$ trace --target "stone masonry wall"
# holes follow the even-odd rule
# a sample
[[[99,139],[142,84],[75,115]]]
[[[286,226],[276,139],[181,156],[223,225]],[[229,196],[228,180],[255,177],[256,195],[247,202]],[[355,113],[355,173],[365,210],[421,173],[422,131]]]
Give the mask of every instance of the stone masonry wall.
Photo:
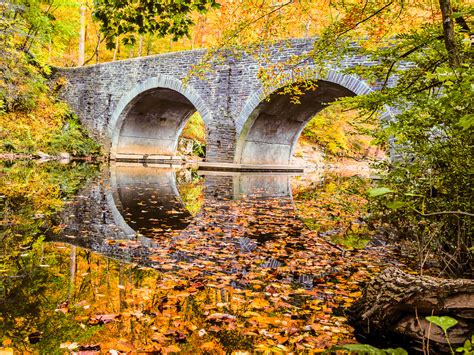
[[[205,56],[206,50],[193,50],[131,59],[75,68],[56,68],[54,78],[65,77],[68,83],[61,89],[60,94],[72,107],[78,115],[81,121],[104,146],[109,149],[116,128],[114,125],[123,104],[129,101],[130,97],[140,92],[140,85],[151,78],[159,77],[174,83],[168,87],[173,88],[185,79],[192,67],[200,62]],[[224,60],[214,65],[203,80],[192,76],[182,92],[192,102],[202,107],[196,107],[203,117],[208,131],[207,160],[215,162],[233,162],[238,140],[247,119],[253,110],[263,98],[262,84],[257,77],[261,64],[252,56],[242,53],[242,55],[224,56]],[[313,48],[314,39],[295,39],[274,44],[264,49],[268,60],[267,64],[283,62],[296,55],[304,54]],[[340,74],[340,68],[362,63],[367,60],[359,57],[347,57],[341,63],[341,67],[329,69],[327,76],[322,79],[334,82],[347,88],[357,94],[368,93],[372,88],[358,78]],[[391,112],[387,111],[384,115],[389,116]]]

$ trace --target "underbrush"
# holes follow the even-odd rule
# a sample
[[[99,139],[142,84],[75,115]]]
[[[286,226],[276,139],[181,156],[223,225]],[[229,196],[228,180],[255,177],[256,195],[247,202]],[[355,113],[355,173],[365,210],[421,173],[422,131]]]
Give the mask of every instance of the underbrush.
[[[42,45],[39,34],[30,42],[23,37],[24,28],[32,28],[36,26],[38,18],[46,20],[39,4],[31,4],[28,12],[18,12],[15,7],[5,5],[0,7],[0,75],[0,153],[34,154],[40,151],[53,155],[65,152],[75,156],[87,156],[100,154],[100,146],[91,139],[81,127],[78,121],[64,102],[59,101],[55,89],[50,87],[48,81],[50,69],[42,55]],[[36,31],[45,30],[44,26],[39,26]],[[36,17],[31,17],[34,11],[38,11]]]
[[[374,145],[373,131],[377,125],[360,121],[359,113],[355,110],[344,110],[342,104],[335,104],[326,108],[309,121],[302,132],[300,139],[305,141],[306,143],[318,146],[324,153],[327,158],[331,159],[343,157],[348,157],[358,159],[366,158],[379,155],[379,150],[384,148]]]
[[[62,152],[70,153],[73,156],[84,156],[99,155],[101,151],[100,145],[89,137],[78,121],[76,116],[72,114],[67,105],[62,102],[53,101],[45,95],[41,95],[37,100],[36,107],[30,111],[20,110],[16,110],[6,113],[0,114],[0,153],[34,154],[40,151],[52,155],[56,155]]]

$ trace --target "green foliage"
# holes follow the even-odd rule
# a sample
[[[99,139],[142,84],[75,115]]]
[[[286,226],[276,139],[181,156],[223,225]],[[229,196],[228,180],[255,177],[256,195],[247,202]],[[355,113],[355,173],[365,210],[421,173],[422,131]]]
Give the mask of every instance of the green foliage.
[[[334,103],[321,111],[305,126],[302,135],[305,139],[321,147],[328,156],[332,156],[363,155],[373,143],[372,133],[373,135],[374,125],[366,122],[364,117],[358,114],[357,110],[345,110],[342,103]]]
[[[0,59],[0,112],[25,111],[29,112],[35,108],[37,104],[36,98],[42,94],[48,92],[45,77],[50,71],[45,61],[50,56],[51,46],[60,42],[65,42],[76,34],[72,27],[67,21],[60,21],[55,18],[54,11],[65,4],[70,4],[69,0],[10,0],[0,4]]]
[[[442,329],[452,353],[454,354],[454,352],[451,346],[447,332],[447,330],[455,326],[458,322],[457,320],[451,317],[447,316],[428,316],[426,317],[425,317],[429,322],[434,324],[438,326]]]
[[[101,31],[105,35],[108,48],[115,48],[115,39],[117,36],[124,35],[122,39],[125,44],[135,44],[135,34],[151,33],[160,37],[164,37],[170,35],[175,41],[184,36],[188,36],[190,28],[193,24],[191,13],[197,11],[202,13],[206,12],[211,8],[215,8],[220,6],[213,0],[167,1],[146,0],[138,2],[131,0],[124,1],[106,0],[97,0],[95,4],[94,17],[101,23]]]
[[[386,195],[386,194],[395,192],[395,191],[389,188],[385,187],[377,187],[379,188],[374,188],[367,190],[367,193],[369,197],[374,197]]]
[[[201,209],[204,203],[204,179],[196,174],[193,174],[193,180],[188,182],[178,184],[178,189],[185,208],[189,211],[192,216],[196,216]]]
[[[46,96],[34,98],[38,107],[29,113],[14,111],[0,115],[0,136],[2,139],[2,144],[0,144],[0,152],[9,152],[30,154],[34,154],[39,151],[53,155],[63,152],[67,152],[74,156],[86,156],[97,155],[101,153],[100,147],[96,142],[91,139],[80,125],[77,119],[65,104],[60,102],[53,102]]]
[[[474,335],[470,338],[472,339],[466,339],[462,347],[460,347],[456,348],[456,352],[459,352],[468,355],[472,355],[474,352],[473,343],[474,345]]]
[[[361,354],[387,355],[407,355],[408,353],[407,351],[401,348],[391,349],[393,348],[384,349],[380,349],[367,344],[345,344],[347,345],[333,346],[329,351],[343,350],[350,353]]]
[[[47,77],[50,73],[50,69],[45,63],[45,45],[50,46],[53,39],[60,36],[63,40],[71,35],[70,27],[57,21],[54,15],[54,10],[68,2],[64,0],[54,1],[48,0],[19,0],[0,4],[0,66],[0,137],[2,141],[0,152],[35,153],[39,150],[52,154],[67,152],[78,156],[98,154],[100,149],[79,126],[77,120],[73,118],[67,106],[57,100],[54,92],[47,86]]]
[[[100,154],[101,150],[101,146],[89,137],[80,124],[76,116],[72,114],[68,114],[62,128],[58,134],[54,136],[49,143],[48,141],[49,147],[48,151],[55,152],[69,152],[74,156],[87,156]]]
[[[181,133],[181,137],[193,140],[202,144],[205,145],[206,141],[206,137],[207,133],[205,124],[198,112],[195,112],[189,119],[186,124]]]
[[[472,254],[469,250],[472,246],[472,225],[473,138],[472,113],[474,109],[474,97],[472,87],[474,76],[472,49],[461,30],[456,35],[459,64],[453,64],[445,45],[441,22],[435,22],[411,30],[386,42],[382,48],[357,48],[359,53],[375,60],[374,67],[361,67],[347,71],[387,84],[380,91],[351,99],[352,103],[368,114],[388,106],[397,114],[394,120],[386,121],[379,134],[379,139],[393,139],[399,159],[390,166],[381,184],[393,192],[377,196],[373,211],[378,213],[373,216],[390,224],[401,236],[413,240],[424,254],[420,256],[420,266],[428,253],[433,253],[437,256],[445,271],[452,274],[472,273]],[[469,21],[469,13],[461,7],[458,12]]]
[[[201,143],[197,141],[194,141],[193,144],[193,155],[203,158],[205,158],[206,154],[206,145]]]
[[[429,322],[434,324],[438,326],[442,329],[444,333],[446,333],[448,329],[456,325],[458,322],[457,320],[451,317],[447,316],[427,316],[426,318]]]
[[[207,133],[205,124],[198,112],[195,112],[189,119],[186,124],[181,133],[180,138],[184,138],[189,139],[193,141],[192,155],[204,158],[206,154],[206,139]]]
[[[34,109],[36,105],[36,97],[40,95],[46,91],[45,80],[43,76],[43,68],[28,52],[18,49],[19,43],[19,34],[21,30],[27,22],[24,18],[15,16],[16,12],[7,4],[4,3],[0,5],[0,46],[2,49],[0,52],[0,113],[10,112],[15,110],[24,111],[30,111]]]

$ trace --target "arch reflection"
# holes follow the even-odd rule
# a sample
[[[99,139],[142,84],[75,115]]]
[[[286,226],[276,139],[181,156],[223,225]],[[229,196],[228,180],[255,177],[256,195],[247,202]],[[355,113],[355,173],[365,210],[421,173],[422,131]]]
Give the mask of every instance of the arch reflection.
[[[176,235],[191,223],[192,217],[188,210],[184,207],[176,185],[176,170],[168,167],[153,167],[134,164],[114,164],[110,170],[110,196],[108,200],[114,215],[115,222],[130,234],[136,233],[149,238],[157,239]]]

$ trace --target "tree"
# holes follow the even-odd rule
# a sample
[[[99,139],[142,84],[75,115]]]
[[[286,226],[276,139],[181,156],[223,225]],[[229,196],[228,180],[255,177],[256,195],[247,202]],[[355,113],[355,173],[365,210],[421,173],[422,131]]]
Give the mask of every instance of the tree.
[[[472,230],[472,172],[467,168],[473,164],[473,108],[474,97],[470,88],[474,75],[472,68],[472,48],[462,26],[455,28],[450,1],[440,0],[441,15],[437,21],[408,31],[392,40],[383,47],[374,49],[360,49],[360,54],[369,56],[380,63],[371,68],[359,68],[355,71],[363,76],[380,80],[385,83],[381,91],[357,98],[353,101],[369,113],[388,105],[398,112],[395,119],[379,132],[382,139],[394,138],[399,152],[404,158],[392,165],[385,177],[384,186],[388,187],[384,194],[375,194],[381,219],[397,230],[401,236],[413,241],[418,251],[420,270],[424,268],[426,261],[434,255],[442,262],[442,271],[457,275],[472,275]],[[456,14],[458,19],[469,19],[469,8],[460,7]],[[391,87],[388,82],[396,82]]]
[[[169,35],[175,40],[180,38],[189,34],[190,27],[194,24],[190,14],[195,11],[203,13],[212,8],[218,7],[217,1],[213,0],[169,1],[162,0],[158,1],[148,0],[138,2],[131,0],[118,2],[113,0],[98,0],[95,5],[94,15],[101,25],[101,31],[105,36],[107,43],[107,48],[111,49],[115,47],[115,39],[117,36],[124,35],[122,39],[124,44],[134,44],[136,40],[135,34],[140,34],[151,33],[163,37]]]
[[[366,81],[383,83],[380,90],[367,95],[344,99],[347,104],[363,111],[367,121],[373,121],[387,106],[397,113],[393,121],[384,123],[377,134],[380,141],[394,140],[399,154],[405,158],[394,164],[388,164],[382,190],[374,190],[372,193],[376,202],[373,206],[374,219],[388,223],[391,228],[397,230],[400,237],[410,240],[417,249],[421,270],[426,265],[426,261],[436,255],[441,262],[443,273],[472,275],[473,255],[472,226],[472,171],[467,168],[473,164],[473,97],[471,85],[473,79],[470,23],[472,23],[472,7],[466,2],[457,1],[455,12],[448,0],[439,0],[439,6],[424,1],[408,2],[402,0],[368,1],[330,1],[330,9],[336,16],[321,31],[312,51],[306,55],[269,69],[261,75],[266,87],[285,79],[286,74],[274,75],[282,69],[303,67],[309,59],[324,73],[328,63],[335,64],[347,55],[364,56],[372,65],[346,69],[347,74],[357,74]]]
[[[445,45],[451,65],[457,66],[460,65],[461,61],[459,57],[459,49],[458,51],[455,35],[453,16],[453,10],[450,3],[450,0],[439,0],[440,8],[442,16],[443,30],[443,36]]]

